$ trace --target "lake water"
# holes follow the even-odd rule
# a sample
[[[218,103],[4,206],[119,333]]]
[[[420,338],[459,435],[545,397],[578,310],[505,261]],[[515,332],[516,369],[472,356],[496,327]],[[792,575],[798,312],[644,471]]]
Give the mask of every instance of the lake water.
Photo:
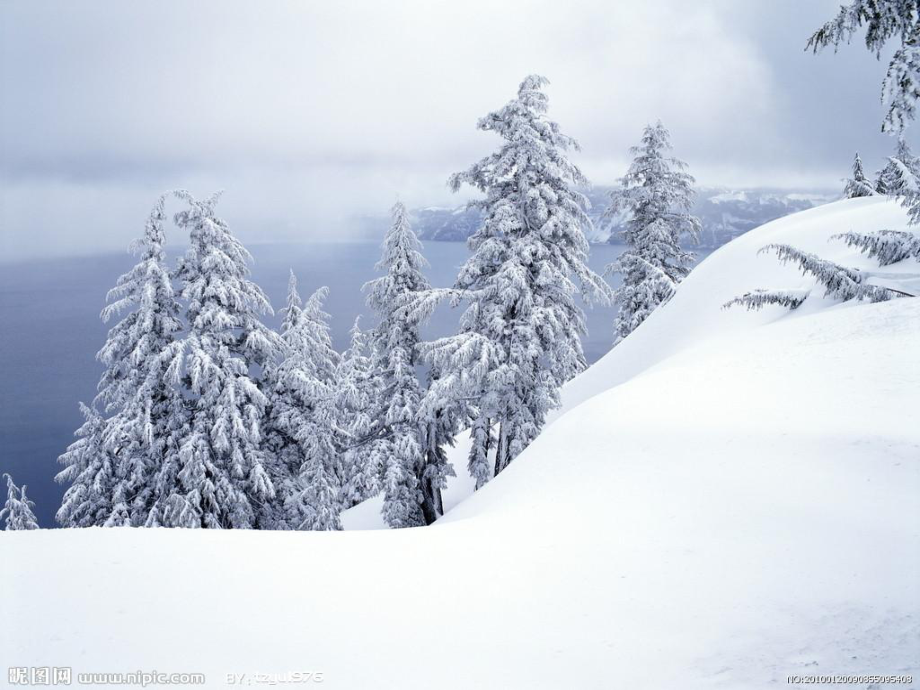
[[[53,517],[65,488],[52,481],[59,468],[56,459],[66,448],[82,420],[76,403],[93,399],[101,368],[94,356],[106,338],[107,328],[99,319],[106,292],[133,263],[133,256],[119,254],[0,264],[0,357],[4,371],[0,397],[0,472],[10,472],[18,484],[27,483],[42,527],[55,526]],[[322,284],[331,287],[326,309],[332,316],[333,335],[337,349],[347,348],[349,331],[356,316],[365,313],[365,327],[371,324],[361,291],[362,284],[376,275],[373,268],[380,251],[376,243],[250,246],[254,256],[253,279],[267,292],[276,310],[284,305],[289,267],[297,273],[303,298]],[[468,252],[464,243],[428,242],[424,250],[431,267],[426,273],[434,286],[450,286]],[[612,340],[613,307],[594,308],[587,311],[589,333],[583,344],[589,361],[594,362],[608,350]],[[444,307],[437,311],[425,333],[426,338],[448,335],[456,330],[459,311]],[[599,272],[622,252],[622,246],[594,245],[590,263]],[[270,325],[277,326],[279,318],[267,319]],[[5,483],[0,500],[5,500]]]

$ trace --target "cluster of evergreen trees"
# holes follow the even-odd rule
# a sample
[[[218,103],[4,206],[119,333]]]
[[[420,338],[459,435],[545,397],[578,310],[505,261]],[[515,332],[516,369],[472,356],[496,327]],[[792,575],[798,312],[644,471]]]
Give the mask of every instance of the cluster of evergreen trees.
[[[906,198],[913,199],[912,192],[916,192],[915,181],[920,174],[920,159],[914,156],[906,140],[899,135],[895,153],[887,159],[885,164],[876,174],[873,181],[866,176],[862,159],[857,151],[854,159],[852,176],[846,180],[844,195],[847,199],[878,195],[885,195],[897,198]]]
[[[509,465],[540,433],[549,412],[560,405],[560,386],[586,367],[581,341],[586,325],[578,301],[621,304],[616,340],[622,339],[671,295],[693,258],[679,247],[681,236],[698,232],[700,222],[689,215],[692,179],[679,161],[666,157],[668,133],[660,124],[648,127],[614,205],[633,212],[626,234],[629,251],[610,269],[623,273],[624,286],[616,292],[588,267],[586,198],[576,189],[587,181],[567,155],[578,144],[547,118],[546,79],[530,75],[507,105],[481,119],[478,126],[501,137],[499,149],[449,180],[455,191],[466,183],[482,192],[483,224],[469,241],[471,253],[451,289],[433,289],[423,274],[426,264],[404,205],[396,204],[377,268],[381,276],[365,285],[368,306],[376,315],[376,326],[365,333],[356,321],[350,346],[343,354],[333,348],[323,287],[303,302],[293,272],[279,330],[270,329],[262,319],[273,312],[265,293],[249,279],[250,256],[215,211],[219,194],[200,201],[184,190],[173,194],[185,207],[174,216],[176,227],[188,235],[189,248],[172,269],[164,254],[167,194],[159,198],[134,249],[140,260],[110,291],[102,319],[115,322],[98,357],[105,367],[94,403],[81,406],[86,421],[60,460],[65,466],[56,479],[69,485],[56,518],[64,527],[119,526],[336,530],[343,510],[381,492],[384,518],[392,528],[432,524],[443,512],[442,492],[454,472],[445,453],[461,430],[470,429],[472,441],[468,467],[479,488]],[[437,304],[465,305],[457,335],[424,343],[419,331]]]

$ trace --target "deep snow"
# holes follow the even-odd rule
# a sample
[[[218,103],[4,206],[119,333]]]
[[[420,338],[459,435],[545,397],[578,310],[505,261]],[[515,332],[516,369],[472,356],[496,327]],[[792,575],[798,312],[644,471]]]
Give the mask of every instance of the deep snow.
[[[787,242],[847,265],[869,268],[874,264],[828,236],[841,231],[905,227],[904,211],[886,200],[858,198],[777,220],[723,247],[694,270],[673,300],[565,390],[566,409],[500,477],[456,506],[437,525],[426,529],[332,533],[195,532],[158,530],[65,530],[0,534],[0,666],[73,666],[75,671],[202,671],[214,687],[225,687],[226,674],[319,671],[329,688],[761,688],[785,686],[788,674],[920,674],[920,470],[920,299],[905,299],[879,304],[834,304],[814,296],[795,313],[771,306],[760,313],[720,309],[725,301],[752,288],[807,286],[811,281],[756,249],[769,242]],[[920,273],[916,261],[884,268],[886,273]]]

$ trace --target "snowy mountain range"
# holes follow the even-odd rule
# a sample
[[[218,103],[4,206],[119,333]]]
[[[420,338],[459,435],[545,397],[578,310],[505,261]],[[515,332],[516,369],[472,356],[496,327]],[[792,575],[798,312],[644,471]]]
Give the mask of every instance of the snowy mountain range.
[[[832,201],[840,196],[826,191],[791,192],[784,190],[762,188],[742,190],[731,190],[724,188],[700,188],[697,192],[693,213],[701,219],[703,228],[700,246],[704,248],[715,248],[765,223],[790,214]],[[475,231],[480,222],[480,212],[462,207],[451,208],[429,207],[414,210],[412,214],[415,229],[421,239],[432,241],[463,241]],[[619,215],[611,226],[601,222],[601,215],[608,205],[611,187],[595,187],[585,192],[591,204],[589,214],[595,226],[589,240],[594,243],[618,243],[617,232],[622,230],[627,218],[625,214]]]

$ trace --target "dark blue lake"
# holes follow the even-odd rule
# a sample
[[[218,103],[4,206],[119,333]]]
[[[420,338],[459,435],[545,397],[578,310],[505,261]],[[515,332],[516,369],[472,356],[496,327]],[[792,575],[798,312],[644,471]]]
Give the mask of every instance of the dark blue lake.
[[[27,484],[42,527],[52,527],[64,488],[52,480],[59,468],[56,457],[66,449],[81,421],[77,402],[92,400],[101,369],[94,355],[105,341],[107,326],[98,319],[106,294],[119,275],[133,265],[133,258],[125,253],[94,256],[0,264],[0,360],[5,368],[0,396],[0,473],[10,472],[18,484]],[[324,284],[332,289],[325,308],[331,315],[335,344],[340,351],[348,345],[348,333],[357,314],[365,314],[365,326],[372,325],[361,291],[362,284],[376,275],[373,268],[380,255],[377,243],[331,243],[302,245],[266,245],[250,247],[255,259],[252,278],[267,292],[276,310],[284,305],[289,267],[296,271],[303,297]],[[468,252],[464,243],[427,242],[424,251],[431,265],[427,275],[435,286],[450,286]],[[587,310],[589,333],[584,345],[588,360],[594,362],[610,348],[614,310],[607,307]],[[455,332],[459,311],[444,307],[435,314],[425,337],[438,337]],[[620,246],[594,245],[590,265],[599,272],[623,250]],[[276,327],[279,318],[267,320]],[[5,500],[5,483],[0,501]]]

